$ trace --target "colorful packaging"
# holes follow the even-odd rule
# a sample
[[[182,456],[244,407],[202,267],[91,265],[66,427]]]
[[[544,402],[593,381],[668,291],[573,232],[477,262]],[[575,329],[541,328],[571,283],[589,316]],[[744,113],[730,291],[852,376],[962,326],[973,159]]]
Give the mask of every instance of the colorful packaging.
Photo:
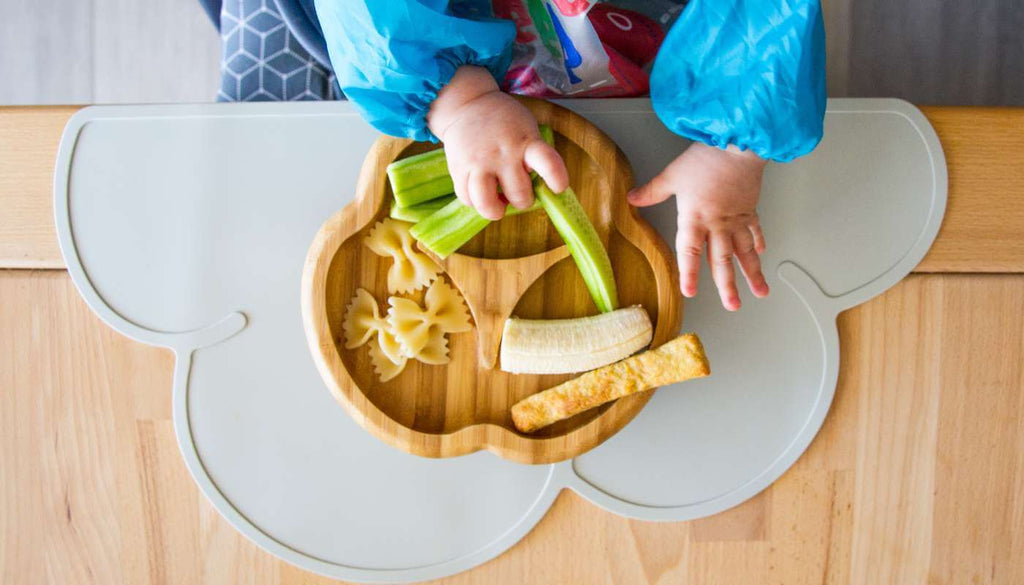
[[[516,22],[517,33],[512,62],[503,83],[503,89],[515,93],[544,97],[623,97],[647,94],[649,69],[668,29],[685,6],[685,0],[622,0],[607,2],[592,0],[492,0],[493,16]]]

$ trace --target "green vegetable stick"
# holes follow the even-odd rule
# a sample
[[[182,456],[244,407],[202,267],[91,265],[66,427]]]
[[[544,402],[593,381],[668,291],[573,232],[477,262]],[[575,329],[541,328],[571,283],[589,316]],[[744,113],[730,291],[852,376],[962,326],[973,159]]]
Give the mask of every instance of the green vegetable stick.
[[[491,221],[481,216],[472,208],[455,199],[440,209],[410,228],[411,235],[421,244],[432,251],[441,258],[445,258],[456,251],[489,225]],[[517,215],[541,208],[539,202],[535,199],[534,204],[526,209],[521,210],[509,205],[506,209],[506,215]]]
[[[551,220],[554,226],[565,242],[598,309],[603,313],[618,309],[617,289],[609,255],[592,224],[571,188],[557,195],[540,179],[534,181],[535,194]]]
[[[437,149],[428,152],[398,160],[388,165],[387,171],[396,203],[400,207],[406,208],[450,194],[454,193],[454,185],[448,170],[446,157],[443,149]],[[543,139],[554,146],[554,135],[550,126],[540,125],[539,129]]]
[[[410,207],[454,192],[453,182],[448,172],[447,163],[443,149],[438,149],[398,160],[388,165],[387,170],[395,200],[400,207]]]
[[[455,199],[455,195],[448,195],[409,207],[402,207],[393,201],[390,208],[389,214],[391,218],[412,223],[416,223],[423,220]]]

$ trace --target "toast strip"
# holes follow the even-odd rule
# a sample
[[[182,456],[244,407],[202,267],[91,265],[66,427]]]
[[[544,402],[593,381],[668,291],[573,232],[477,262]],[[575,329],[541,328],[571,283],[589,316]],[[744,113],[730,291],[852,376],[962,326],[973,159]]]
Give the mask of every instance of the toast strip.
[[[511,412],[515,427],[521,432],[529,433],[615,399],[668,384],[710,375],[710,367],[700,340],[695,334],[684,334],[658,347],[591,371],[571,380],[523,399],[512,407]]]

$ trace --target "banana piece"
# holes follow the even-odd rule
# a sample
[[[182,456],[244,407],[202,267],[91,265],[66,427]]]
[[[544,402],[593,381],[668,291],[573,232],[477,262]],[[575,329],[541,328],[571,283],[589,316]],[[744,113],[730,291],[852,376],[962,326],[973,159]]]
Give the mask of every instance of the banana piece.
[[[537,320],[510,318],[505,322],[500,353],[500,366],[503,371],[520,374],[551,374],[584,372],[618,361],[649,345],[652,338],[653,328],[648,313],[638,305],[587,317],[558,320]]]

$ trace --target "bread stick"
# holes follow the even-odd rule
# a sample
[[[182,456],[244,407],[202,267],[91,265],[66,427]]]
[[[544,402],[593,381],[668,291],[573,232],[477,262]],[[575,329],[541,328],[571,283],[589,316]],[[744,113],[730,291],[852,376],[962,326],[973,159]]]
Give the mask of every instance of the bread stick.
[[[710,367],[700,340],[695,334],[685,334],[658,347],[586,373],[578,377],[524,399],[515,404],[511,410],[514,425],[520,432],[529,433],[589,409],[619,398],[668,384],[710,375]]]

